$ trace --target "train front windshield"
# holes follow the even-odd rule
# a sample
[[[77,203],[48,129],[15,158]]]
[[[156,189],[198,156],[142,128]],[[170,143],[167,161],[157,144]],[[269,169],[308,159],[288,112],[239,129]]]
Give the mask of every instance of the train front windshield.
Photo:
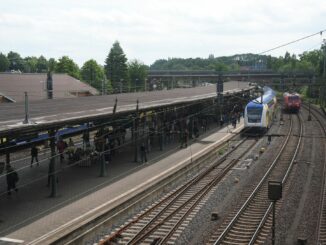
[[[300,97],[299,99],[299,96],[290,96],[289,98],[289,102],[295,102],[299,101]]]
[[[262,112],[262,107],[249,107],[248,109],[247,107],[247,112],[248,122],[251,123],[257,123],[261,122]]]

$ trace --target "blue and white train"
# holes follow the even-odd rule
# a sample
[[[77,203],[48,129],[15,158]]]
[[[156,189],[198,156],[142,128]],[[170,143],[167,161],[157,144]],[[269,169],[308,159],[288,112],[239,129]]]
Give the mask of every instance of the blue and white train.
[[[271,127],[271,123],[272,124],[276,106],[277,99],[276,101],[276,94],[272,89],[268,87],[263,87],[264,92],[263,96],[256,99],[248,103],[246,107],[245,106],[244,119],[244,127],[247,128],[254,128],[264,130],[266,130]]]

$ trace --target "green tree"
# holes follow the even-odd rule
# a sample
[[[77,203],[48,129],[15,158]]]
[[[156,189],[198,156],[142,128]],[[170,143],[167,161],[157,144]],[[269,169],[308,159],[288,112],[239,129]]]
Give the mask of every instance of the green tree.
[[[4,54],[0,53],[0,72],[4,72],[8,70],[9,68],[10,63],[8,59]]]
[[[107,79],[106,82],[106,89],[107,93],[111,94],[112,92],[113,94],[113,89],[111,81]]]
[[[7,56],[7,57],[9,61],[9,69],[12,70],[17,70],[24,71],[24,61],[20,55],[21,54],[15,53],[17,52],[10,51]]]
[[[216,63],[215,67],[215,71],[220,72],[225,72],[229,71],[229,67],[225,64],[221,62],[217,62],[219,63]]]
[[[64,56],[59,59],[57,64],[55,67],[55,72],[62,73],[66,73],[71,76],[75,78],[79,79],[80,75],[79,72],[79,68],[77,64],[71,59],[67,56]]]
[[[110,51],[105,61],[105,73],[107,78],[111,81],[113,89],[116,92],[122,90],[126,91],[129,87],[128,71],[127,64],[127,59],[118,41],[116,41]]]
[[[314,67],[314,65],[310,62],[305,60],[301,60],[303,61],[297,62],[296,69],[294,69],[298,72],[306,72],[311,73],[316,71],[316,67]]]
[[[48,61],[48,69],[50,72],[54,72],[57,64],[57,62],[54,58],[50,58]]]
[[[37,60],[37,72],[47,72],[48,70],[48,63],[47,59],[43,56],[41,55]]]
[[[284,56],[284,63],[288,64],[289,62],[290,64],[291,58],[291,54],[290,53],[286,51],[285,55]]]
[[[231,71],[236,72],[240,71],[240,67],[239,64],[234,63],[232,64],[231,64],[229,68],[230,70]]]
[[[300,55],[299,54],[300,60],[301,61],[303,61],[310,62],[313,66],[319,75],[321,75],[323,71],[323,61],[324,57],[322,49],[318,49],[320,50],[315,50],[308,52],[307,51]]]
[[[86,82],[98,90],[103,92],[102,89],[102,84],[104,84],[105,78],[104,70],[103,69],[95,60],[92,59],[85,62],[81,69],[81,76],[82,80]]]
[[[148,85],[145,84],[147,78],[148,72],[148,66],[147,66],[143,63],[137,60],[132,60],[132,61],[128,63],[128,71],[132,90],[137,91],[147,89],[144,87]]]
[[[24,58],[24,72],[33,73],[37,72],[37,58],[34,56],[30,57],[28,57]]]

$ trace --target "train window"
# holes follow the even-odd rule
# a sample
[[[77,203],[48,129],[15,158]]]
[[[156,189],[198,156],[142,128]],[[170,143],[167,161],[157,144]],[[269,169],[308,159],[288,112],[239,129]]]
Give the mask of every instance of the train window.
[[[253,122],[251,123],[260,122],[261,120],[262,112],[262,108],[260,107],[249,108],[251,107],[247,108],[247,112],[248,122]]]

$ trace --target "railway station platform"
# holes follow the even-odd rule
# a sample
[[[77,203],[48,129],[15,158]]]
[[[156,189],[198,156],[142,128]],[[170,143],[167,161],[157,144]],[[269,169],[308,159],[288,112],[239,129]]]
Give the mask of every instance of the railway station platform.
[[[243,118],[234,130],[231,125],[221,128],[212,128],[205,133],[201,134],[197,140],[189,141],[188,147],[180,149],[180,143],[171,144],[162,151],[153,149],[148,155],[148,163],[131,162],[130,157],[135,149],[131,146],[119,149],[119,153],[108,167],[108,176],[99,178],[99,163],[88,168],[76,166],[64,168],[60,173],[58,181],[58,195],[54,198],[48,197],[49,190],[46,186],[46,180],[45,176],[48,170],[48,164],[46,163],[30,168],[30,158],[26,159],[28,180],[34,182],[19,189],[18,193],[13,193],[9,198],[5,195],[0,195],[0,244],[44,244],[45,239],[55,239],[58,234],[62,235],[77,227],[84,222],[95,218],[105,210],[112,209],[134,195],[164,178],[173,172],[190,163],[192,159],[204,153],[213,147],[226,141],[231,138],[233,134],[240,132],[243,127]],[[5,193],[5,187],[1,186],[1,193]]]

